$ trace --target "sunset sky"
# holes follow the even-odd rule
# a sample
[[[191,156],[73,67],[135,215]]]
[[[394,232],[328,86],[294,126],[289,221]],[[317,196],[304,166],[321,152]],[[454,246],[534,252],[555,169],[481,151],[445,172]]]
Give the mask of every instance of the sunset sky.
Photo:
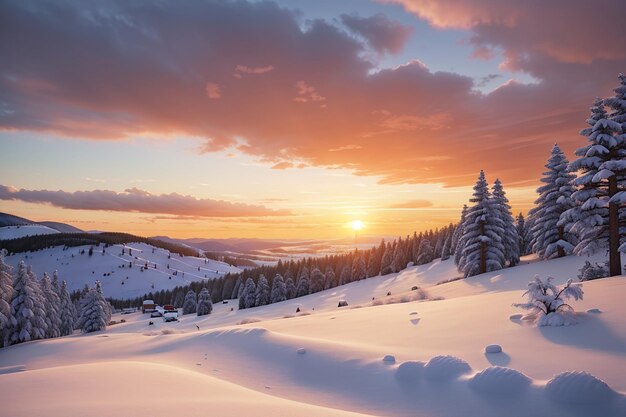
[[[558,142],[571,160],[573,150],[585,143],[579,134],[594,98],[612,95],[619,72],[626,72],[625,0],[433,0],[115,1],[88,2],[78,1],[0,1],[0,211],[32,219],[67,222],[81,228],[180,237],[338,238],[351,236],[350,222],[358,218],[366,224],[362,234],[381,236],[403,235],[456,221],[481,168],[491,184],[496,177],[502,179],[515,213],[530,209],[538,181],[553,143]]]

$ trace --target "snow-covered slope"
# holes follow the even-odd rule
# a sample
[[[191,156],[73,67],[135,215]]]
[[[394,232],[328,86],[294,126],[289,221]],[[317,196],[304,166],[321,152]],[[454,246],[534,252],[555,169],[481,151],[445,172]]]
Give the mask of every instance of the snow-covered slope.
[[[219,277],[229,272],[238,272],[239,269],[222,262],[196,257],[190,257],[173,254],[166,250],[142,243],[134,243],[125,245],[114,245],[104,249],[103,245],[93,248],[93,256],[88,256],[89,246],[72,247],[65,250],[60,246],[29,253],[21,253],[6,257],[6,262],[14,267],[23,259],[39,277],[45,272],[51,273],[58,269],[60,279],[67,281],[69,290],[81,289],[86,285],[93,286],[96,279],[101,281],[105,296],[122,299],[132,298],[156,291],[166,290],[195,281]],[[148,263],[148,268],[142,269]],[[133,266],[129,268],[131,261]]]
[[[14,239],[28,236],[43,235],[59,233],[59,231],[44,225],[35,224],[31,225],[11,226],[0,227],[0,240]]]
[[[211,316],[183,316],[179,323],[167,324],[138,313],[114,317],[128,322],[111,326],[105,332],[21,344],[0,350],[0,398],[10,415],[33,415],[44,414],[57,417],[71,409],[99,416],[139,413],[147,409],[156,416],[205,414],[263,416],[351,415],[347,411],[364,415],[391,416],[591,416],[616,417],[626,415],[626,302],[626,276],[584,283],[585,299],[573,304],[579,323],[575,326],[554,328],[536,327],[511,317],[521,311],[511,304],[522,301],[523,290],[534,274],[553,275],[558,284],[574,276],[586,258],[569,257],[545,262],[525,258],[524,265],[467,279],[435,285],[458,275],[450,261],[409,268],[401,273],[373,278],[293,300],[237,312],[236,301],[216,305]],[[437,301],[417,301],[371,306],[409,298],[415,285],[425,290],[432,297],[446,297]],[[502,353],[485,353],[486,345],[500,344]],[[337,308],[337,299],[347,299],[351,307]],[[157,382],[165,380],[175,385],[170,392]],[[38,404],[29,398],[49,399]]]

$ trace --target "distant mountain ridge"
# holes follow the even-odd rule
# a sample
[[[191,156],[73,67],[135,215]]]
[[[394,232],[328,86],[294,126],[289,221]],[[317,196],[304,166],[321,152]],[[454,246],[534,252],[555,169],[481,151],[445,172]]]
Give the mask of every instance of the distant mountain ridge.
[[[15,226],[40,225],[48,227],[52,229],[56,230],[61,233],[76,233],[83,232],[83,230],[65,223],[56,222],[48,221],[38,222],[34,221],[21,217],[5,213],[0,212],[0,227]]]

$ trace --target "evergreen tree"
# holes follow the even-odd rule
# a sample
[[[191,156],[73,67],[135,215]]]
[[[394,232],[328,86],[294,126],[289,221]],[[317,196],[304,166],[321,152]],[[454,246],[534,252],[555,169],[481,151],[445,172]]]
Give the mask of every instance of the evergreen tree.
[[[240,289],[242,285],[242,280],[240,276],[236,281],[232,294],[230,298],[233,299],[239,298],[238,297],[238,296]]]
[[[338,285],[337,280],[336,274],[331,266],[328,266],[326,270],[325,277],[325,289],[328,289],[336,287]]]
[[[547,169],[540,181],[545,184],[536,189],[539,196],[535,202],[536,206],[528,212],[535,220],[531,233],[532,237],[532,250],[538,254],[542,259],[550,259],[556,257],[562,257],[572,253],[576,240],[574,235],[565,232],[565,224],[558,225],[561,214],[575,206],[571,196],[575,190],[573,186],[574,175],[568,172],[569,161],[556,143],[551,151],[551,155],[546,165]],[[518,230],[518,235],[522,234],[525,230]]]
[[[392,246],[388,242],[382,255],[381,264],[380,275],[385,275],[389,274],[393,272],[392,263],[393,259],[394,259]]]
[[[351,270],[350,266],[347,264],[343,266],[340,276],[338,284],[341,285],[347,284],[350,282],[351,274]]]
[[[75,324],[77,320],[77,315],[75,307],[71,300],[71,298],[65,281],[62,281],[59,292],[60,296],[60,307],[59,314],[61,321],[60,332],[61,336],[71,335],[75,327]]]
[[[516,218],[516,228],[518,235],[519,239],[520,255],[523,256],[529,255],[532,251],[532,230],[531,226],[533,223],[526,220],[521,212],[520,212]]]
[[[519,237],[516,230],[513,217],[510,208],[509,201],[503,188],[502,184],[499,179],[496,179],[492,189],[492,204],[496,215],[501,221],[504,233],[501,237],[503,245],[505,261],[509,262],[509,266],[513,266],[519,263]]]
[[[16,321],[13,315],[11,307],[11,301],[13,294],[13,287],[12,268],[3,261],[7,251],[3,250],[0,250],[0,347],[8,344],[6,340],[9,335],[9,330],[16,325]]]
[[[183,310],[183,315],[189,314],[193,314],[197,313],[197,298],[196,294],[193,290],[189,290],[186,295],[183,304],[182,308]]]
[[[256,285],[252,279],[253,278],[247,278],[242,295],[243,300],[244,304],[244,308],[251,308],[255,306],[256,300]]]
[[[429,263],[434,260],[434,254],[433,249],[429,240],[427,239],[422,239],[419,246],[418,255],[416,264],[421,265]]]
[[[456,265],[458,265],[461,257],[462,253],[458,246],[460,240],[463,234],[465,221],[467,216],[468,206],[464,204],[462,211],[460,220],[456,228],[452,238],[452,251],[454,254],[454,261]]]
[[[109,304],[103,296],[100,282],[96,280],[96,284],[95,288],[91,288],[85,297],[78,322],[79,327],[83,333],[89,333],[105,329],[110,319],[110,308]]]
[[[46,322],[47,326],[46,335],[47,338],[53,338],[60,337],[61,333],[60,329],[62,324],[59,311],[60,309],[60,300],[52,285],[51,280],[45,272],[40,282],[40,286],[42,293],[46,311]]]
[[[213,308],[213,304],[211,299],[211,295],[206,287],[201,289],[201,290],[198,296],[197,309],[197,316],[202,316],[206,315],[211,314]]]
[[[293,299],[296,295],[296,288],[292,278],[287,278],[285,281],[287,299]]]
[[[277,274],[274,279],[272,285],[270,297],[270,303],[276,303],[284,301],[287,299],[287,292],[286,285],[283,278],[281,274]]]
[[[451,254],[451,246],[452,234],[448,232],[445,237],[442,249],[441,258],[442,262],[450,258]]]
[[[32,275],[28,273],[25,263],[21,261],[18,266],[13,285],[13,296],[11,301],[11,305],[16,324],[11,328],[11,332],[8,339],[9,344],[13,344],[18,343],[45,338],[45,335],[47,327],[45,321],[45,312],[39,291],[37,282]]]
[[[314,268],[311,273],[311,293],[315,293],[324,290],[325,281],[325,277],[323,273],[318,268]]]
[[[475,186],[473,196],[469,201],[475,204],[467,210],[466,217],[462,227],[463,232],[456,250],[462,251],[458,266],[460,271],[467,277],[503,268],[505,260],[504,255],[504,248],[501,237],[504,233],[502,222],[493,208],[487,183],[482,169]]]
[[[366,278],[367,274],[365,262],[362,254],[357,254],[354,258],[352,266],[352,271],[351,275],[352,281],[356,281],[361,280]]]
[[[261,274],[258,280],[255,293],[255,306],[261,306],[266,305],[270,303],[270,288],[267,280],[265,276]]]
[[[439,233],[436,240],[433,251],[434,255],[434,259],[442,257],[444,238],[442,235],[444,233]]]
[[[620,242],[619,213],[619,206],[626,203],[626,137],[619,122],[609,119],[601,99],[596,99],[591,110],[592,114],[587,122],[591,127],[581,130],[581,135],[587,137],[589,144],[576,150],[575,154],[580,157],[570,163],[570,170],[579,173],[573,184],[578,187],[572,196],[577,205],[563,214],[559,223],[578,236],[578,242],[573,251],[579,255],[587,255],[608,247],[609,252],[610,276],[619,275],[621,271],[619,251]]]
[[[403,243],[401,238],[399,238],[395,246],[393,254],[393,258],[391,266],[392,272],[398,272],[406,268],[406,264],[407,263],[403,264],[405,256],[402,243]]]
[[[296,297],[304,296],[309,294],[310,288],[309,275],[309,271],[307,267],[304,267],[302,270],[296,285]]]

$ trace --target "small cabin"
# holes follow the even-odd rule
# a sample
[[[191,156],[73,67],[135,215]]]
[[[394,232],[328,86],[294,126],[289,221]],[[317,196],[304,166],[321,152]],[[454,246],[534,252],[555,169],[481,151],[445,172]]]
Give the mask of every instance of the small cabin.
[[[338,305],[338,307],[344,307],[348,306],[348,304],[346,300],[339,300]]]
[[[155,311],[156,311],[156,305],[154,301],[152,300],[144,300],[142,304],[142,313],[151,313]]]

